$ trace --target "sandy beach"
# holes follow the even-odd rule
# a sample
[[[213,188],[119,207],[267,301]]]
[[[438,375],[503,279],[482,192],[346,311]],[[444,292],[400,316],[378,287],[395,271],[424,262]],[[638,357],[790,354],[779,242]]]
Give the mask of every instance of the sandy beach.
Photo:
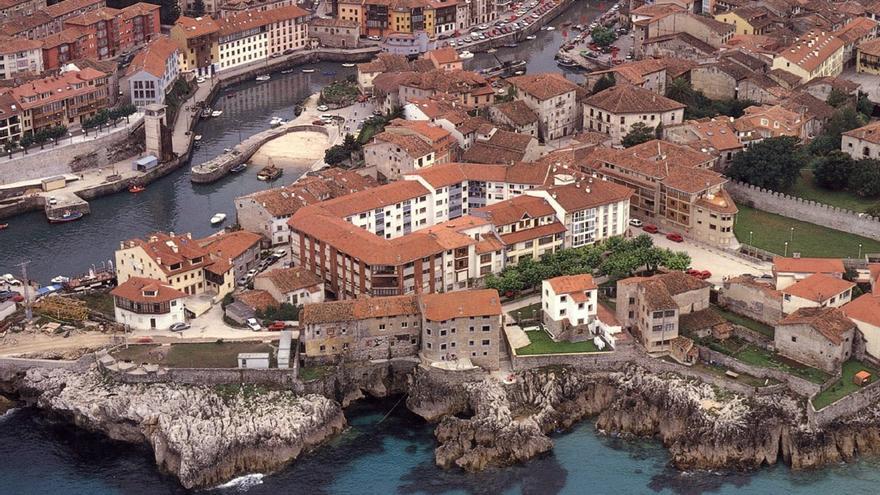
[[[317,160],[323,157],[325,148],[329,147],[327,136],[322,133],[309,131],[307,132],[291,132],[264,144],[253,156],[250,161],[254,165],[261,167],[269,165],[270,161],[279,168],[308,168]]]

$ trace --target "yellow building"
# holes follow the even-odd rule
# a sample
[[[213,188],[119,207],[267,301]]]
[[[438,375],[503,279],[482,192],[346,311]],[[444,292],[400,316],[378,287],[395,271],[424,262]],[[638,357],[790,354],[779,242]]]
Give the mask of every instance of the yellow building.
[[[862,73],[866,73],[880,75],[880,39],[874,39],[862,43],[857,47],[856,68],[857,72]]]
[[[207,17],[193,18],[181,16],[170,31],[170,37],[178,45],[181,55],[181,71],[191,71],[200,76],[213,74],[217,69],[216,64],[219,59],[219,53],[217,39],[219,28],[218,24],[212,19]]]
[[[435,9],[431,5],[428,0],[363,0],[363,4],[359,7],[348,4],[340,4],[340,17],[346,19],[352,18],[356,15],[360,15],[362,24],[361,29],[362,34],[374,36],[383,36],[389,33],[413,33],[424,30],[430,38],[434,38]],[[343,8],[347,9],[343,17]]]
[[[773,60],[772,69],[781,69],[800,77],[803,84],[815,78],[829,76],[836,77],[843,71],[844,44],[841,40],[829,32],[810,31],[799,38],[794,44],[778,53]]]
[[[342,20],[348,20],[357,22],[363,29],[364,25],[364,10],[363,6],[364,0],[337,0],[337,6],[338,10],[337,17]]]
[[[759,35],[764,33],[766,27],[772,23],[774,17],[768,9],[758,6],[746,6],[730,11],[723,12],[719,14],[715,15],[715,19],[724,23],[734,25],[736,35]]]

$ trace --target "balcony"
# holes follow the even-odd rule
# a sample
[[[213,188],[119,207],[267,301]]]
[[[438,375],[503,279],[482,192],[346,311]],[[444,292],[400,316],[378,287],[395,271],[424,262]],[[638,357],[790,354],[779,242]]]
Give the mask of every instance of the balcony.
[[[397,288],[372,288],[372,295],[375,297],[393,296],[400,295],[400,290]]]

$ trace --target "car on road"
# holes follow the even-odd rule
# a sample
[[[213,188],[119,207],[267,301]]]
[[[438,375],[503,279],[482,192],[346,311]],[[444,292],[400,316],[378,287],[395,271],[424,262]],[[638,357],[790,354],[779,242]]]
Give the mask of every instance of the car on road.
[[[0,277],[0,281],[1,281],[9,285],[21,285],[21,282],[16,279],[12,274],[7,273]]]
[[[698,270],[690,268],[685,271],[686,274],[702,280],[706,280],[712,276],[711,272],[707,270]]]
[[[282,321],[275,321],[269,325],[268,328],[269,331],[279,331],[284,330],[285,327],[286,329],[286,324]]]
[[[245,287],[249,284],[250,280],[247,276],[243,276],[238,279],[237,283],[239,287]]]
[[[277,249],[273,254],[278,257],[280,258],[285,256],[288,254],[286,249]]]
[[[191,328],[191,325],[187,323],[183,322],[173,323],[169,328],[169,330],[173,332],[178,332]]]
[[[317,110],[321,112],[328,111],[329,109],[330,108],[325,105],[318,105],[316,108]]]
[[[50,196],[48,199],[48,204],[51,205],[55,205],[57,204],[57,200],[54,196]]]
[[[256,318],[248,318],[246,321],[246,326],[252,330],[253,331],[261,331],[262,327],[259,323]]]
[[[205,82],[205,78],[203,77],[199,77],[196,79],[197,83],[201,84]]]
[[[4,291],[0,291],[0,302],[5,302],[6,300],[13,299],[20,294],[14,291],[2,290]]]
[[[666,234],[666,238],[671,241],[676,242],[683,242],[683,238],[681,234],[673,232]]]
[[[636,227],[641,227],[643,224],[644,223],[640,220],[635,218],[631,218],[629,222],[630,225]]]
[[[256,269],[251,269],[246,273],[246,277],[249,279],[254,277],[258,272],[258,270]]]
[[[373,41],[381,41],[381,39],[379,36],[371,35],[373,36],[368,36],[367,39]]]
[[[659,232],[659,230],[657,226],[652,224],[647,224],[642,227],[642,230],[649,233],[654,234]]]

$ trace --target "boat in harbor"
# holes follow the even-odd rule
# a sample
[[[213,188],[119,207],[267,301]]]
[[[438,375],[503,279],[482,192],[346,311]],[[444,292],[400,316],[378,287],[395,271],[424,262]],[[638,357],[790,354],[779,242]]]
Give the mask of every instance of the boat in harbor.
[[[60,275],[55,277],[54,277],[49,281],[53,284],[65,284],[70,282],[70,278],[66,276],[62,276]]]
[[[65,291],[70,292],[78,292],[112,286],[116,284],[116,274],[111,261],[106,264],[102,263],[100,267],[91,266],[88,273],[79,275],[74,277],[58,276],[50,280],[54,284],[60,284]]]
[[[580,65],[572,59],[567,57],[563,57],[557,60],[557,65],[566,68],[580,68]]]
[[[485,77],[500,77],[504,78],[512,76],[520,71],[524,72],[527,65],[526,60],[512,60],[501,62],[499,65],[481,70],[479,73]]]
[[[4,230],[8,228],[9,226],[9,224],[7,223],[4,223],[0,224],[0,230]]]
[[[226,219],[227,215],[224,213],[217,213],[211,217],[210,221],[211,225],[217,225],[221,223]]]
[[[304,73],[308,74],[316,72],[315,71],[315,69],[311,68],[304,68],[306,69],[302,69],[301,72]]]
[[[194,141],[196,142],[200,142],[202,140],[203,136],[200,134],[196,134],[194,137]]]
[[[474,57],[473,53],[467,50],[463,50],[463,51],[459,53],[459,58],[463,60],[466,59],[470,59]]]
[[[556,28],[552,26],[544,26],[546,27],[542,28],[543,30],[550,31],[554,31]]]
[[[201,118],[206,119],[204,118],[208,118],[212,116],[212,109],[209,107],[207,107],[202,110],[201,114]]]
[[[279,178],[283,174],[283,170],[274,166],[275,165],[270,165],[263,168],[257,175],[257,179],[263,181],[273,181]]]
[[[490,48],[485,52],[491,54],[497,52],[497,49],[495,48]]]
[[[353,67],[356,65],[353,63],[341,63],[342,67],[351,68],[349,67]]]
[[[223,110],[213,110],[211,113],[211,117],[219,117],[223,114]]]
[[[247,163],[242,163],[230,169],[230,172],[235,173],[240,173],[247,169]]]
[[[294,69],[292,68],[287,68],[289,69],[280,70],[281,74],[289,74],[294,72]]]
[[[538,37],[535,35],[529,35],[524,38],[527,40],[534,40]]]
[[[236,97],[236,93],[235,92],[231,92],[226,94],[226,98],[232,98]]]
[[[271,76],[269,75],[261,75],[256,77],[256,81],[261,82],[267,81],[271,79]]]
[[[58,216],[49,216],[48,219],[50,223],[65,223],[75,221],[80,219],[84,216],[82,212],[65,210],[62,215]]]
[[[284,119],[280,117],[273,117],[270,121],[270,126],[273,127],[277,127],[285,123]]]
[[[294,112],[295,116],[299,116],[302,112],[303,111],[303,107],[300,105],[296,105],[294,108]]]
[[[129,192],[134,194],[142,192],[146,189],[145,187],[135,184],[133,184],[129,186],[128,190]]]
[[[518,47],[518,44],[516,43],[509,43],[502,46],[509,48],[514,48]]]

